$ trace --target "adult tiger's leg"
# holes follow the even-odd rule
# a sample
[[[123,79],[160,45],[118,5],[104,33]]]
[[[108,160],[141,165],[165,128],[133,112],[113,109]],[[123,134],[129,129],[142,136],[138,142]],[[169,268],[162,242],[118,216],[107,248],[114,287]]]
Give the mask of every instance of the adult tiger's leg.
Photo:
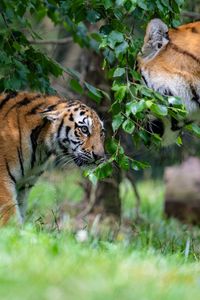
[[[1,182],[0,185],[0,226],[1,226],[7,223],[9,220],[17,218],[17,222],[20,223],[22,222],[22,219],[20,214],[18,205],[16,199],[16,194],[15,187],[14,185],[10,186],[3,182]]]

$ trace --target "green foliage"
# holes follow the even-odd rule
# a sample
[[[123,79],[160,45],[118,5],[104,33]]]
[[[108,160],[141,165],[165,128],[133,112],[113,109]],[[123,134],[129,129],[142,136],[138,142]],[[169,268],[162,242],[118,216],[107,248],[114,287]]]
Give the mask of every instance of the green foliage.
[[[86,82],[81,81],[80,73],[69,68],[64,68],[53,61],[43,53],[29,43],[29,37],[40,39],[38,33],[34,32],[31,20],[41,21],[44,17],[48,17],[56,25],[62,25],[66,30],[81,47],[86,47],[103,57],[103,67],[111,84],[112,100],[110,109],[113,119],[112,126],[115,135],[119,129],[133,136],[133,140],[136,145],[143,142],[146,146],[151,143],[159,145],[161,140],[158,136],[147,131],[146,126],[149,114],[162,118],[168,118],[183,119],[186,114],[179,100],[173,97],[164,97],[143,86],[139,75],[136,70],[136,58],[142,42],[137,32],[144,30],[148,21],[154,17],[159,17],[168,24],[174,26],[178,24],[180,8],[184,1],[182,0],[169,1],[157,0],[153,1],[149,0],[91,0],[87,1],[83,0],[74,1],[50,0],[45,1],[29,0],[22,1],[14,0],[2,0],[0,4],[0,19],[1,26],[0,35],[0,90],[17,90],[29,87],[44,92],[53,93],[50,83],[50,76],[58,76],[66,72],[71,76],[70,86],[76,92],[82,94],[86,92],[88,96],[99,104],[104,96],[109,97],[106,93]],[[111,152],[112,158],[106,165],[100,166],[95,173],[101,178],[108,173],[109,165],[114,159],[120,167],[127,169],[135,165],[134,169],[144,168],[145,164],[132,162],[133,158],[129,158],[121,149],[120,143],[116,140],[115,152]],[[91,32],[89,24],[95,24]]]
[[[199,261],[200,257],[199,240],[199,229],[181,224],[173,220],[166,220],[162,217],[164,188],[162,181],[137,183],[141,196],[141,213],[142,219],[140,223],[123,224],[120,231],[114,236],[110,226],[95,221],[90,228],[85,221],[82,226],[87,233],[85,241],[78,239],[77,229],[71,224],[69,217],[63,218],[65,229],[59,231],[55,221],[44,228],[44,224],[39,226],[38,222],[19,227],[9,226],[1,228],[0,243],[0,298],[5,300],[38,299],[80,300],[104,299],[115,300],[170,300],[183,300],[198,299],[200,291],[199,278],[200,272]],[[43,178],[38,185],[34,187],[30,199],[35,209],[31,219],[35,220],[39,216],[37,212],[43,212],[49,217],[53,205],[52,194],[48,198],[49,180],[56,200],[60,198],[60,191],[63,190],[63,196],[69,196],[72,200],[77,197],[77,187],[70,185],[65,186],[65,192],[59,179],[51,174],[52,180]],[[123,212],[126,216],[133,216],[133,201],[135,204],[135,195],[130,183],[126,181],[122,183],[120,188],[123,208]],[[65,177],[73,183],[78,174],[71,174]],[[42,189],[46,183],[46,194]]]

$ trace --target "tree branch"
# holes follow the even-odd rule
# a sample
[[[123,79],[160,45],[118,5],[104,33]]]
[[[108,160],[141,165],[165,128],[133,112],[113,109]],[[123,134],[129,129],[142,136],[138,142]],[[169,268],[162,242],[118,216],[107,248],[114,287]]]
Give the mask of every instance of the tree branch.
[[[181,14],[182,16],[191,18],[196,19],[200,19],[200,13],[188,11],[182,11]]]
[[[52,45],[56,44],[55,45],[61,44],[59,45],[70,43],[74,40],[73,39],[72,37],[68,37],[66,38],[55,40],[30,40],[28,41],[32,44],[48,45],[48,44]]]

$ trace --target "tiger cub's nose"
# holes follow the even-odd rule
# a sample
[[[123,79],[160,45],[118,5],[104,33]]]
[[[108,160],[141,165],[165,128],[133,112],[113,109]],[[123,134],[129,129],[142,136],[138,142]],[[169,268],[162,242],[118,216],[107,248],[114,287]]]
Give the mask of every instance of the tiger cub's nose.
[[[93,157],[95,161],[98,161],[103,162],[106,158],[104,151],[104,150],[100,151],[93,151]]]

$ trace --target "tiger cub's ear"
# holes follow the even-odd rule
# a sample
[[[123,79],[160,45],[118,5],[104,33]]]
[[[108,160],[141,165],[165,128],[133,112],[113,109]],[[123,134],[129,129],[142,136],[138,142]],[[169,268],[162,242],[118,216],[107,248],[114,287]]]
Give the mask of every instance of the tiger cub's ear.
[[[149,23],[147,27],[143,45],[142,50],[141,56],[143,59],[150,60],[156,56],[163,48],[163,47],[167,45],[169,41],[168,34],[168,28],[166,24],[159,19],[154,19],[149,22]]]
[[[47,109],[40,112],[40,113],[42,117],[43,118],[48,120],[52,122],[53,122],[59,119],[60,117],[60,113],[59,115],[58,111],[54,110],[52,111]]]

